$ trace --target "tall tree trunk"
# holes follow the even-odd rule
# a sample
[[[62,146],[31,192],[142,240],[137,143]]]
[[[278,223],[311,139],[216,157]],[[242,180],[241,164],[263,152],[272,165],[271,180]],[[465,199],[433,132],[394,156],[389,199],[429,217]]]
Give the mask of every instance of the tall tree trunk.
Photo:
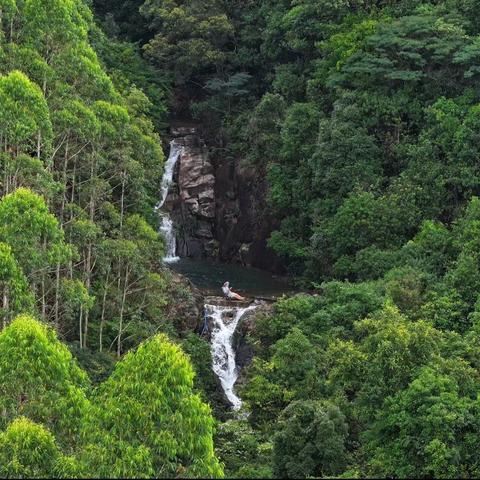
[[[88,294],[90,294],[92,271],[92,242],[88,242],[87,253],[85,264],[85,284]],[[95,189],[91,186],[90,190],[89,207],[89,218],[92,223],[94,223],[95,203]],[[89,312],[88,308],[85,312],[84,327],[84,347],[87,347],[88,330],[89,322]],[[90,176],[90,182],[93,182],[93,179],[96,172],[96,157],[94,153],[91,163]]]
[[[83,306],[80,306],[79,319],[79,338],[80,348],[83,348]]]
[[[37,158],[40,159],[41,157],[41,133],[39,130],[37,137]]]
[[[123,332],[123,322],[124,310],[128,286],[129,274],[129,270],[127,266],[126,269],[124,283],[120,312],[119,327],[119,332],[117,340],[117,356],[120,357],[121,355],[121,340]]]
[[[108,269],[107,272],[104,289],[102,301],[101,318],[100,324],[99,341],[99,349],[101,353],[103,349],[103,332],[105,320],[106,300],[108,288],[108,284],[110,272],[110,269]]]
[[[3,158],[5,158],[4,171],[4,177],[3,194],[6,195],[9,193],[9,172],[10,164],[9,166],[10,159],[10,155],[9,157],[8,154]]]
[[[54,315],[54,319],[55,325],[57,332],[59,331],[59,301],[60,279],[60,263],[57,261],[56,270],[55,293]],[[66,190],[67,182],[68,154],[69,150],[69,138],[66,139],[62,170],[62,182]],[[64,213],[67,193],[65,189],[62,193],[59,218],[60,227],[63,231],[64,219]]]
[[[45,280],[45,272],[46,268],[43,268],[41,274],[41,286],[42,308],[42,317],[45,321],[46,319],[46,301]],[[46,252],[47,248],[47,242],[45,237],[43,240],[43,252]]]
[[[87,248],[87,253],[85,265],[85,286],[88,294],[90,294],[91,280],[91,265],[92,249],[92,245],[90,241]],[[84,344],[85,349],[87,346],[88,326],[89,322],[89,309],[86,308],[84,318],[84,336],[83,340]]]
[[[123,228],[124,208],[125,187],[125,181],[126,183],[125,176],[125,172],[122,172],[122,181],[121,185],[122,185],[121,193],[121,197],[120,222],[120,230],[124,229]]]
[[[65,189],[62,194],[61,204],[60,209],[60,225],[63,229],[64,221],[64,213],[66,201],[67,191],[66,192],[67,182],[68,157],[69,149],[69,142],[68,137],[65,145],[65,149],[64,158],[62,172],[62,182],[65,187]]]
[[[60,279],[60,263],[58,262],[57,261],[56,268],[55,292],[54,313],[54,322],[57,332],[59,332],[59,301]]]
[[[75,194],[76,170],[76,159],[74,159],[73,171],[72,184],[71,194],[70,201],[73,205],[74,201]],[[69,273],[70,279],[73,279],[73,259],[70,259],[69,266]],[[70,218],[70,224],[73,220],[73,209],[71,209]],[[70,236],[69,240],[71,244],[72,242],[71,234],[70,232]]]
[[[46,320],[46,307],[45,288],[45,275],[44,271],[42,271],[41,278],[41,299],[42,303],[41,314],[43,320]]]

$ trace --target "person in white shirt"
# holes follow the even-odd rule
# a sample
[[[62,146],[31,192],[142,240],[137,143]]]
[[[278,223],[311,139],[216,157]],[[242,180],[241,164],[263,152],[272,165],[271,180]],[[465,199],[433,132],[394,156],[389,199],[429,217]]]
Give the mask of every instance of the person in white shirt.
[[[229,283],[228,281],[224,283],[222,287],[222,291],[224,295],[227,299],[245,300],[245,297],[242,296],[234,292],[230,289]]]

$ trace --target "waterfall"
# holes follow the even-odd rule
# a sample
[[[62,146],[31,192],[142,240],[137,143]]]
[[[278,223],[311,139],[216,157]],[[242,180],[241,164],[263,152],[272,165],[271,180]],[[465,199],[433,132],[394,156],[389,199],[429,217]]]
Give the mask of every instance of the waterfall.
[[[171,263],[180,259],[176,254],[176,240],[175,235],[173,229],[173,222],[168,214],[162,213],[161,223],[160,227],[160,231],[163,235],[165,240],[165,245],[166,249],[165,254],[163,261],[166,263]]]
[[[234,385],[238,377],[238,371],[235,359],[235,353],[232,344],[233,335],[240,320],[245,313],[256,308],[255,305],[243,308],[230,306],[208,305],[205,305],[205,315],[213,319],[213,326],[211,338],[212,366],[214,373],[219,377],[222,387],[227,398],[231,403],[234,410],[240,410],[242,403],[241,399],[234,393]]]
[[[161,185],[161,197],[156,209],[159,210],[163,207],[167,197],[170,185],[171,185],[175,166],[183,150],[183,148],[175,139],[170,142],[170,153],[164,168],[164,172]],[[161,218],[160,232],[162,233],[165,239],[166,252],[163,261],[167,263],[175,262],[180,259],[176,255],[176,240],[173,228],[173,223],[167,212],[160,212]]]

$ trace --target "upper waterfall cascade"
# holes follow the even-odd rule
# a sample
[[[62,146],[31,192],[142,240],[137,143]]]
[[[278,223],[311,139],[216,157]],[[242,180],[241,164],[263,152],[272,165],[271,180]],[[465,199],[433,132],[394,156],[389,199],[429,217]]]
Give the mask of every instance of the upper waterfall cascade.
[[[166,200],[170,186],[173,180],[173,175],[175,166],[181,155],[183,150],[183,146],[178,144],[175,139],[170,142],[170,153],[166,163],[165,164],[161,187],[161,197],[156,210],[161,210]],[[163,261],[168,263],[177,261],[179,258],[176,254],[176,240],[172,220],[167,212],[160,212],[161,218],[160,232],[164,235],[166,249]]]

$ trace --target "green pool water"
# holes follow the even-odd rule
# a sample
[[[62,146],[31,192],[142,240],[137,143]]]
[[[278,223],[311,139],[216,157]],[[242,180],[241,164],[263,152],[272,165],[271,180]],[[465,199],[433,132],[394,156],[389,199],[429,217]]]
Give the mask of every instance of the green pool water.
[[[169,265],[171,269],[186,276],[200,289],[206,294],[211,295],[222,295],[221,287],[225,281],[229,281],[231,289],[247,296],[254,296],[277,297],[285,293],[292,293],[295,289],[284,279],[276,277],[270,273],[265,271],[253,268],[249,268],[238,265],[222,263],[204,260],[195,260],[184,258],[177,262]]]

